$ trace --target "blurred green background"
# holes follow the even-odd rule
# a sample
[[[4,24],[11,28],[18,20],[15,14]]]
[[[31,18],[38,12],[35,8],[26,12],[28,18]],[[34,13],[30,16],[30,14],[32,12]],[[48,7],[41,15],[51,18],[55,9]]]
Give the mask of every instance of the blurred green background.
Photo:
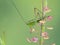
[[[0,0],[0,38],[2,36],[2,32],[5,31],[6,34],[5,35],[6,45],[39,45],[36,43],[28,43],[26,40],[27,37],[31,37],[31,34],[29,32],[29,28],[24,22],[19,15],[14,7],[11,2],[11,0]],[[59,3],[60,5],[60,0],[48,0],[48,7],[49,7],[53,10],[51,12],[46,15],[52,15],[53,16],[53,20],[51,22],[47,22],[46,26],[47,25],[55,27],[54,28],[52,31],[48,30],[49,34],[51,39],[47,40],[46,39],[47,45],[51,45],[52,43],[56,43],[56,45],[60,45],[60,7]],[[13,0],[15,3],[21,14],[25,20],[26,21],[27,21],[34,18],[34,8],[42,9],[41,8],[41,0]]]

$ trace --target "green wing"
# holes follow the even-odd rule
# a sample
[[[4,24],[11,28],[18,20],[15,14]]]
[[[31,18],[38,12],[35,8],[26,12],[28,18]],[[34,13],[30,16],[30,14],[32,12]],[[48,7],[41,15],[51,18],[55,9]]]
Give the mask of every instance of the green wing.
[[[31,20],[30,19],[27,23],[27,25],[32,26],[39,22],[41,19],[41,15],[42,13],[39,9],[35,8],[34,9],[34,13],[35,17],[34,15],[35,18]]]

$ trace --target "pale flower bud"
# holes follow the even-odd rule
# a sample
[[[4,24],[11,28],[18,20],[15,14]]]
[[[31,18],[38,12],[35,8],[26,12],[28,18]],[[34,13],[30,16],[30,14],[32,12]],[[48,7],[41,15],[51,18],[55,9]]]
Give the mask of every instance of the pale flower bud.
[[[31,43],[31,41],[28,37],[26,40],[30,43]]]
[[[48,16],[47,19],[48,21],[52,20],[52,16]]]
[[[38,38],[36,37],[34,37],[30,40],[33,40],[31,41],[35,43],[38,42]]]
[[[44,24],[46,21],[45,20],[41,20],[40,22],[39,20],[40,24]]]
[[[47,29],[52,30],[54,28],[52,27],[47,27]]]
[[[51,11],[51,8],[50,10],[47,6],[45,7],[44,8],[44,12],[46,12],[46,13]]]
[[[42,35],[44,37],[48,35],[48,33],[47,32],[43,32]]]
[[[56,45],[54,42],[52,45]]]
[[[45,36],[44,39],[49,39],[49,37],[47,36]]]

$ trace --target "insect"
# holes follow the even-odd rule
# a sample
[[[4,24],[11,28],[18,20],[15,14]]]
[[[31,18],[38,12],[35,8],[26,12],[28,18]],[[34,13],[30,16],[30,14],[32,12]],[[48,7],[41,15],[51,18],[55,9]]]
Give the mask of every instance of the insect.
[[[39,43],[40,45],[44,45],[42,44],[44,42],[44,39],[49,39],[49,37],[48,36],[42,36],[42,33],[43,33],[43,35],[46,35],[46,33],[43,33],[43,32],[45,32],[45,24],[48,18],[48,20],[51,20],[52,17],[51,16],[46,16],[46,13],[52,11],[48,8],[48,6],[47,6],[47,0],[45,0],[45,2],[44,2],[44,0],[42,0],[42,6],[41,7],[43,8],[40,10],[38,8],[34,8],[34,17],[36,17],[34,19],[30,20],[28,22],[25,22],[25,21],[19,10],[18,10],[18,8],[16,7],[15,3],[11,0],[11,2],[15,9],[16,9],[17,13],[19,14],[23,21],[24,21],[25,24],[30,28],[31,31],[30,32],[35,32],[35,29],[33,27],[37,23],[37,24],[40,24],[41,29],[40,29],[40,34],[39,37],[40,37],[40,40],[39,40],[40,42]],[[36,42],[38,42],[38,38],[32,38],[33,40],[34,41],[36,39],[37,41]],[[28,39],[27,37],[28,42],[31,42],[31,40]],[[44,3],[46,3],[44,4]],[[45,38],[43,39],[43,38]],[[42,11],[41,11],[42,10]]]

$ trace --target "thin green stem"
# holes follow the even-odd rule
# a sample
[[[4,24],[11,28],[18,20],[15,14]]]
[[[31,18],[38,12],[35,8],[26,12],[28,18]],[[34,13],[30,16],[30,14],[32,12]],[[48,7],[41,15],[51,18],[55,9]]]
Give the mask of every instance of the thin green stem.
[[[6,43],[5,32],[2,33],[2,38],[1,36],[0,41],[1,45],[6,45]]]
[[[45,30],[45,25],[43,23],[41,26],[40,38],[41,37],[40,41],[40,45],[43,45],[44,40],[42,36],[42,32],[46,31]],[[42,0],[42,20],[45,16],[44,11],[44,0]]]

